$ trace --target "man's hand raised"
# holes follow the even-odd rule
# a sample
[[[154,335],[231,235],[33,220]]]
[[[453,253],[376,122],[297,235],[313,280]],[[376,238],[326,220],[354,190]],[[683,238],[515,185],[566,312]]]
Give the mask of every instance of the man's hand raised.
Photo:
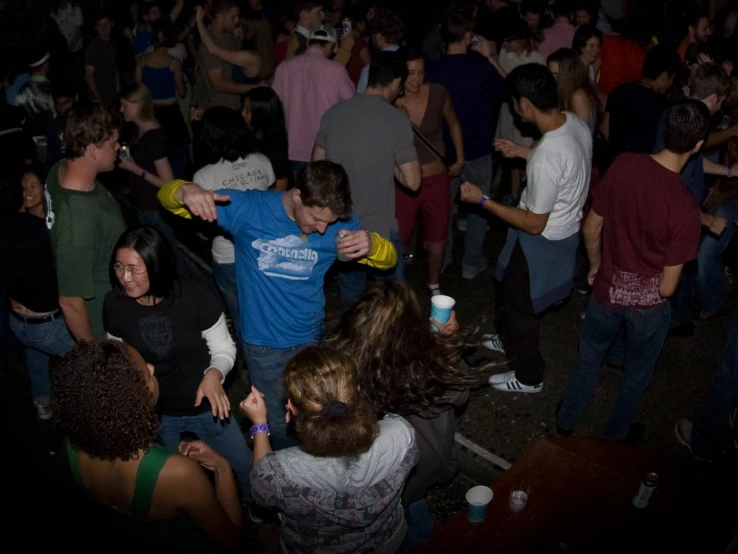
[[[216,194],[211,191],[207,191],[195,183],[190,183],[182,186],[179,190],[181,197],[183,203],[193,215],[199,217],[205,221],[212,222],[217,220],[216,202],[226,202],[230,200],[230,196]]]

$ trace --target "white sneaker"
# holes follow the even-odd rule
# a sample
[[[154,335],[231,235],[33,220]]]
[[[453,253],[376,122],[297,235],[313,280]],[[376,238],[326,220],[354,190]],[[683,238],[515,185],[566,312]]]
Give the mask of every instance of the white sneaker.
[[[693,424],[689,419],[682,419],[678,420],[675,426],[675,437],[680,444],[687,448],[695,460],[702,462],[707,461],[706,459],[696,456],[692,450],[691,439]]]
[[[494,389],[505,392],[516,392],[532,394],[541,392],[543,383],[533,386],[524,385],[516,379],[514,370],[505,373],[494,375],[489,378],[489,383]]]
[[[505,350],[502,342],[498,334],[488,334],[482,336],[482,340],[481,345],[490,350],[505,354]]]

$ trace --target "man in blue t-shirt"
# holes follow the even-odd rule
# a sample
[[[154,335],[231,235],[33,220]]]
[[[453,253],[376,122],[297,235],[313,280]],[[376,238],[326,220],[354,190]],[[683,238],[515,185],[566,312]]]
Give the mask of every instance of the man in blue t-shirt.
[[[251,383],[265,395],[273,446],[277,449],[295,445],[294,437],[288,437],[281,380],[285,364],[295,353],[318,340],[322,330],[325,300],[323,291],[325,274],[338,257],[355,260],[380,269],[388,269],[396,264],[397,255],[393,244],[376,234],[359,229],[358,219],[350,214],[352,205],[347,174],[340,165],[327,161],[311,162],[299,175],[296,188],[286,192],[238,191],[229,190],[205,191],[199,185],[174,180],[159,191],[159,198],[165,208],[183,217],[190,217],[190,213],[207,221],[217,221],[219,226],[233,236],[240,315],[240,326]],[[336,235],[342,237],[337,248]]]
[[[693,324],[690,318],[689,307],[696,282],[700,296],[700,301],[703,312],[700,317],[706,319],[716,311],[722,301],[712,299],[722,293],[722,269],[720,257],[738,228],[734,225],[726,225],[738,218],[738,203],[726,197],[727,201],[713,213],[702,212],[702,225],[708,232],[701,243],[698,255],[698,264],[687,264],[679,288],[672,299],[672,319],[670,335],[679,337],[690,336],[693,332]],[[730,80],[722,67],[715,64],[703,64],[696,67],[691,76],[689,98],[703,102],[713,116],[719,110],[730,89]],[[706,198],[705,174],[728,176],[732,175],[732,168],[715,163],[700,152],[688,161],[681,173],[681,182],[700,206]],[[660,152],[664,147],[665,115],[658,123],[654,152]],[[706,143],[711,146],[718,146],[709,136]]]
[[[442,35],[447,46],[447,54],[430,64],[427,71],[427,81],[441,84],[447,89],[461,125],[464,138],[464,153],[457,153],[445,125],[444,137],[449,165],[459,159],[465,160],[465,167],[461,175],[451,182],[452,201],[455,201],[461,183],[467,181],[477,184],[485,194],[489,195],[493,176],[492,153],[497,114],[504,95],[504,71],[499,64],[492,44],[483,37],[472,35],[473,22],[459,12],[451,12],[446,18],[442,27]],[[487,227],[487,220],[483,210],[477,207],[469,210],[461,277],[472,280],[488,266],[482,249]],[[453,232],[451,227],[446,249],[444,268],[451,264],[453,245]],[[466,54],[470,47],[485,58]]]

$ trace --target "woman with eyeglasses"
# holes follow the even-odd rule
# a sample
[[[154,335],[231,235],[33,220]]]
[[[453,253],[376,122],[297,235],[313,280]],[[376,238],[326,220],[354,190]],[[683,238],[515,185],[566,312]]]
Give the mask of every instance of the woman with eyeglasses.
[[[209,289],[199,283],[178,279],[171,247],[157,228],[147,225],[132,228],[123,233],[115,247],[110,266],[110,277],[113,290],[105,298],[103,312],[104,326],[109,338],[123,341],[139,351],[147,363],[152,364],[159,384],[160,394],[156,409],[161,420],[157,440],[166,450],[175,451],[180,439],[197,437],[209,445],[230,463],[239,481],[245,500],[250,500],[250,478],[251,456],[237,422],[230,416],[230,404],[222,384],[235,363],[236,349],[228,330],[221,302]]]

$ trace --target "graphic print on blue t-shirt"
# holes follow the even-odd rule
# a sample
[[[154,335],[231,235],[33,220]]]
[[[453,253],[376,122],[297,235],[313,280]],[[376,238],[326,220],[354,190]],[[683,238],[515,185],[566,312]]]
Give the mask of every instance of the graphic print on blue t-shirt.
[[[258,239],[252,242],[252,247],[259,251],[258,264],[259,270],[270,276],[293,280],[306,280],[310,278],[318,260],[318,253],[307,245],[306,241],[298,236],[290,235],[279,239],[267,240]]]
[[[283,193],[258,191],[231,191],[222,189],[214,192],[230,196],[230,203],[216,207],[220,227],[232,235],[235,249],[235,262],[243,342],[253,346],[268,346],[274,348],[286,348],[318,340],[322,328],[325,301],[323,289],[325,275],[337,257],[334,236],[339,230],[359,230],[358,218],[352,216],[347,220],[340,220],[328,226],[324,234],[317,233],[303,234],[296,222],[287,215],[283,200]]]

